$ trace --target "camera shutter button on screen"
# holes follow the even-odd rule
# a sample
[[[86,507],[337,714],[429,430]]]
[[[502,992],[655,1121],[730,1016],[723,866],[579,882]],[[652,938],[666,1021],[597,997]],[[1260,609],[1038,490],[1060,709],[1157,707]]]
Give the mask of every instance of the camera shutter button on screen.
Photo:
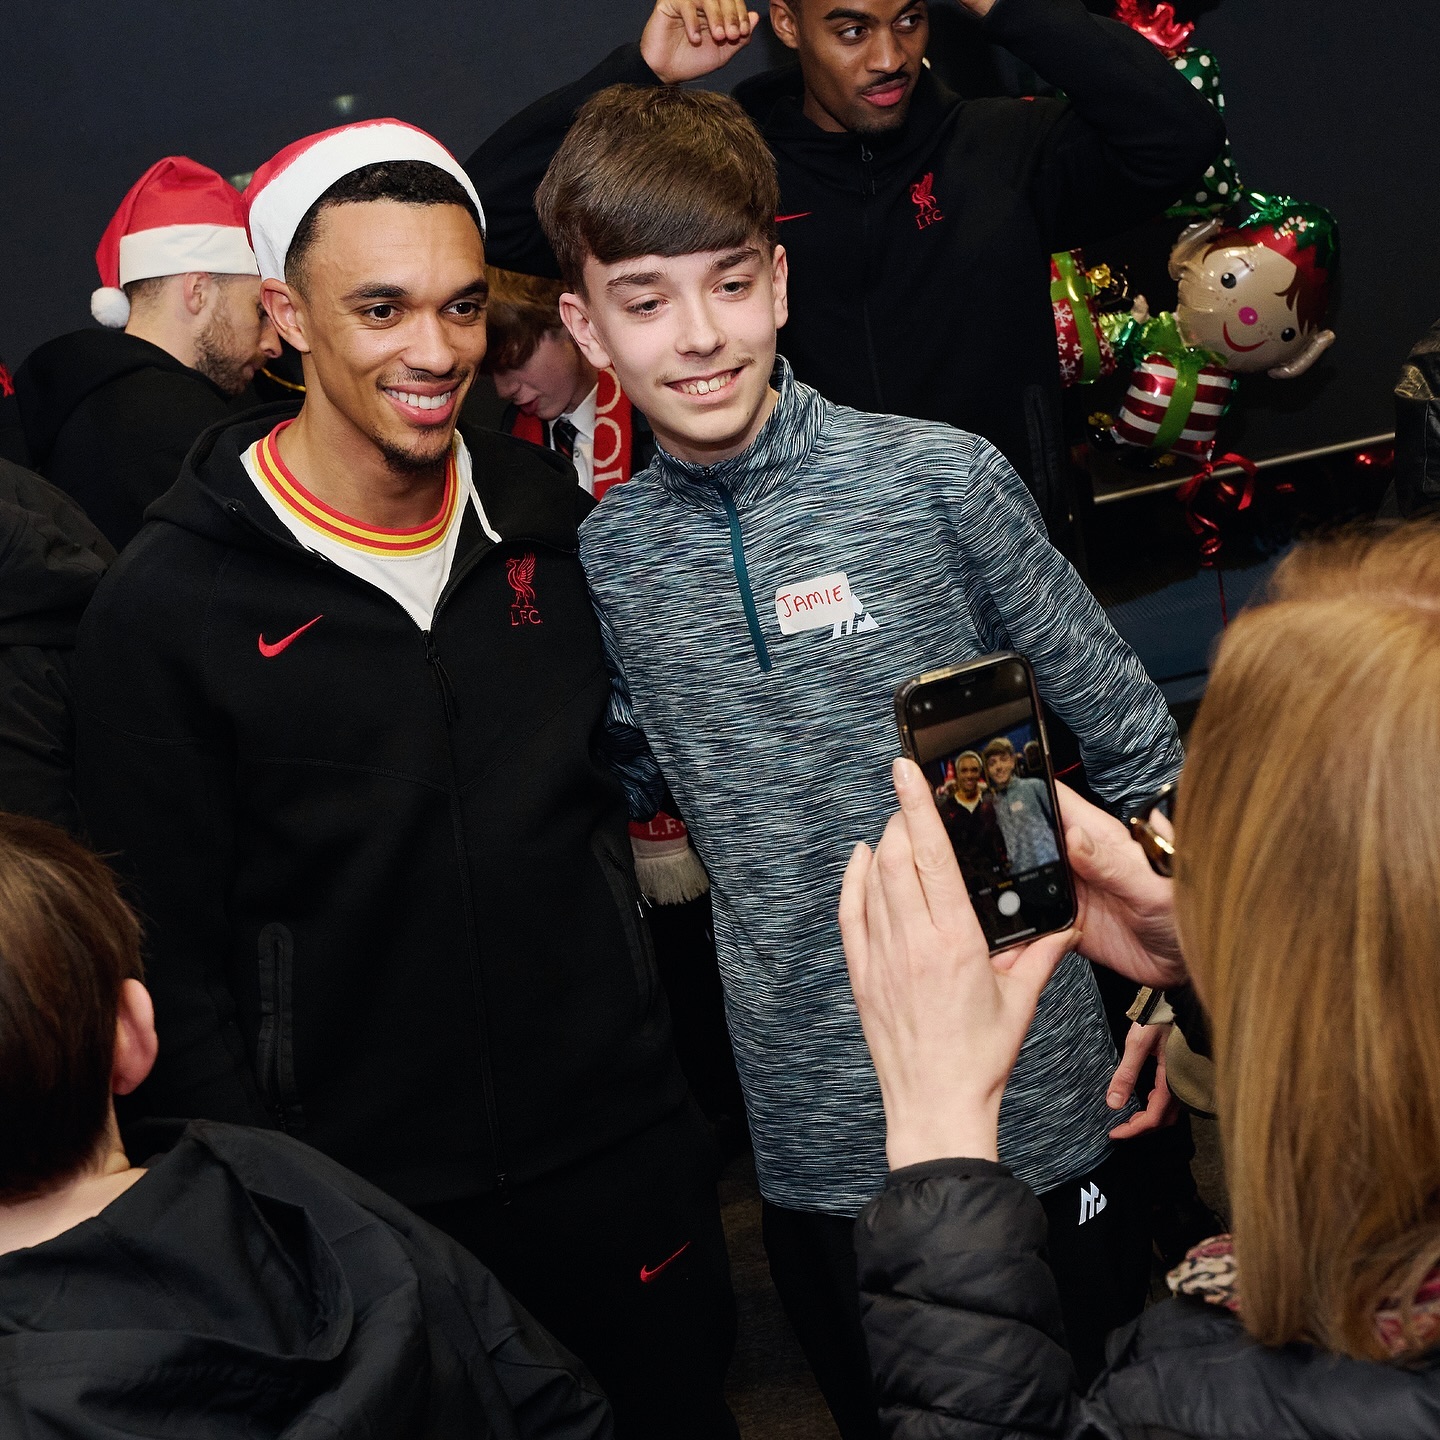
[[[999,895],[996,901],[997,908],[1002,915],[1008,918],[1018,913],[1021,907],[1021,898],[1015,890],[1006,890]]]

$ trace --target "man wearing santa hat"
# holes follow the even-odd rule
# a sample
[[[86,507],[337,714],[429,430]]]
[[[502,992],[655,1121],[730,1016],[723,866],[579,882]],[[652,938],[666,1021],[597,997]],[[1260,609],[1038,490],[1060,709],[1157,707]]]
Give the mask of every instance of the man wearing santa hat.
[[[76,331],[40,346],[19,369],[15,382],[31,465],[76,500],[117,549],[123,548],[139,529],[146,506],[171,486],[189,449],[202,430],[227,416],[259,367],[281,353],[278,338],[260,302],[259,271],[248,240],[241,197],[219,174],[185,157],[165,157],[147,170],[126,195],[101,240],[95,256],[103,286],[92,295],[91,312],[104,328]]]
[[[591,1369],[614,1403],[619,1436],[736,1436],[721,1390],[735,1323],[710,1139],[677,1068],[629,846],[625,800],[604,751],[610,679],[576,544],[588,500],[564,458],[496,433],[456,426],[485,350],[483,219],[471,181],[438,141],[389,119],[345,127],[295,143],[259,170],[245,196],[267,313],[304,362],[304,404],[275,406],[209,431],[87,610],[77,651],[77,795],[92,841],[128,875],[145,918],[161,1058],[131,1111],[282,1127],[389,1191],[472,1250]]]

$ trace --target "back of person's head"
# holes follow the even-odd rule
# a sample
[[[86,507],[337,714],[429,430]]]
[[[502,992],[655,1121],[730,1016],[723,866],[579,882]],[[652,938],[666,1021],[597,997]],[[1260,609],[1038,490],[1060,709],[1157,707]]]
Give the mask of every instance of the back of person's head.
[[[565,334],[559,310],[559,299],[564,290],[563,282],[486,266],[489,291],[486,309],[487,349],[481,368],[488,373],[517,370],[528,362],[547,333]]]
[[[779,191],[774,161],[759,132],[738,104],[728,96],[667,86],[655,88],[616,85],[598,93],[582,107],[536,193],[536,209],[568,287],[583,293],[584,264],[591,257],[603,265],[650,255],[670,257],[726,250],[760,241],[774,248]]]
[[[1299,548],[1279,567],[1265,606],[1241,614],[1226,632],[1192,736],[1177,812],[1177,913],[1185,954],[1213,1027],[1219,1105],[1245,1326],[1267,1345],[1306,1340],[1349,1355],[1378,1358],[1392,1352],[1377,1337],[1376,1311],[1397,1304],[1403,1313],[1440,1257],[1440,808],[1434,798],[1440,747],[1440,526],[1417,525],[1382,534],[1350,534]]]
[[[72,1177],[97,1155],[109,1121],[118,1006],[124,981],[141,978],[140,928],[105,864],[54,826],[29,818],[0,812],[0,1204],[41,1195]]]

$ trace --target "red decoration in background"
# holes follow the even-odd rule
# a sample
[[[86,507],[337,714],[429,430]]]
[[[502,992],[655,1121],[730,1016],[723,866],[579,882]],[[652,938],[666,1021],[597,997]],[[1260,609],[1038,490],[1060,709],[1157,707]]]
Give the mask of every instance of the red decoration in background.
[[[1171,58],[1179,56],[1187,47],[1195,28],[1194,22],[1178,22],[1172,5],[1165,0],[1117,0],[1115,18],[1135,30]]]
[[[9,371],[3,362],[0,362],[0,398],[7,398],[13,396],[15,392],[13,380]]]
[[[1236,382],[1234,375],[1219,364],[1207,361],[1195,369],[1196,357],[1203,359],[1203,352],[1188,352],[1178,360],[1159,352],[1147,355],[1135,369],[1114,425],[1114,435],[1125,443],[1144,448],[1152,447],[1209,461],[1215,447],[1218,427],[1231,401]],[[1171,424],[1172,405],[1186,407]]]
[[[1395,448],[1393,444],[1387,444],[1375,448],[1362,450],[1354,456],[1354,464],[1357,470],[1375,472],[1387,472],[1393,469],[1395,458]]]
[[[1221,456],[1219,464],[1238,467],[1240,476],[1216,477],[1217,464],[1209,462],[1179,488],[1176,499],[1185,505],[1187,526],[1200,538],[1201,566],[1216,570],[1222,626],[1229,626],[1223,576],[1219,560],[1224,541],[1221,521],[1227,511],[1238,513],[1249,508],[1253,502],[1259,466],[1246,457],[1232,452]],[[1277,494],[1292,494],[1295,486],[1287,481],[1275,483],[1274,490]]]

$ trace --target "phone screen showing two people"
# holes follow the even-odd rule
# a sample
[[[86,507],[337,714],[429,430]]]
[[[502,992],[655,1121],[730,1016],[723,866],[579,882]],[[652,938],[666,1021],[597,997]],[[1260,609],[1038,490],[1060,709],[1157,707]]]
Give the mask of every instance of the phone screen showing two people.
[[[915,751],[948,832],[978,918],[992,950],[1065,927],[1073,919],[1074,903],[1039,726],[1029,694],[1005,700],[992,694],[981,711],[957,715],[912,730]]]

